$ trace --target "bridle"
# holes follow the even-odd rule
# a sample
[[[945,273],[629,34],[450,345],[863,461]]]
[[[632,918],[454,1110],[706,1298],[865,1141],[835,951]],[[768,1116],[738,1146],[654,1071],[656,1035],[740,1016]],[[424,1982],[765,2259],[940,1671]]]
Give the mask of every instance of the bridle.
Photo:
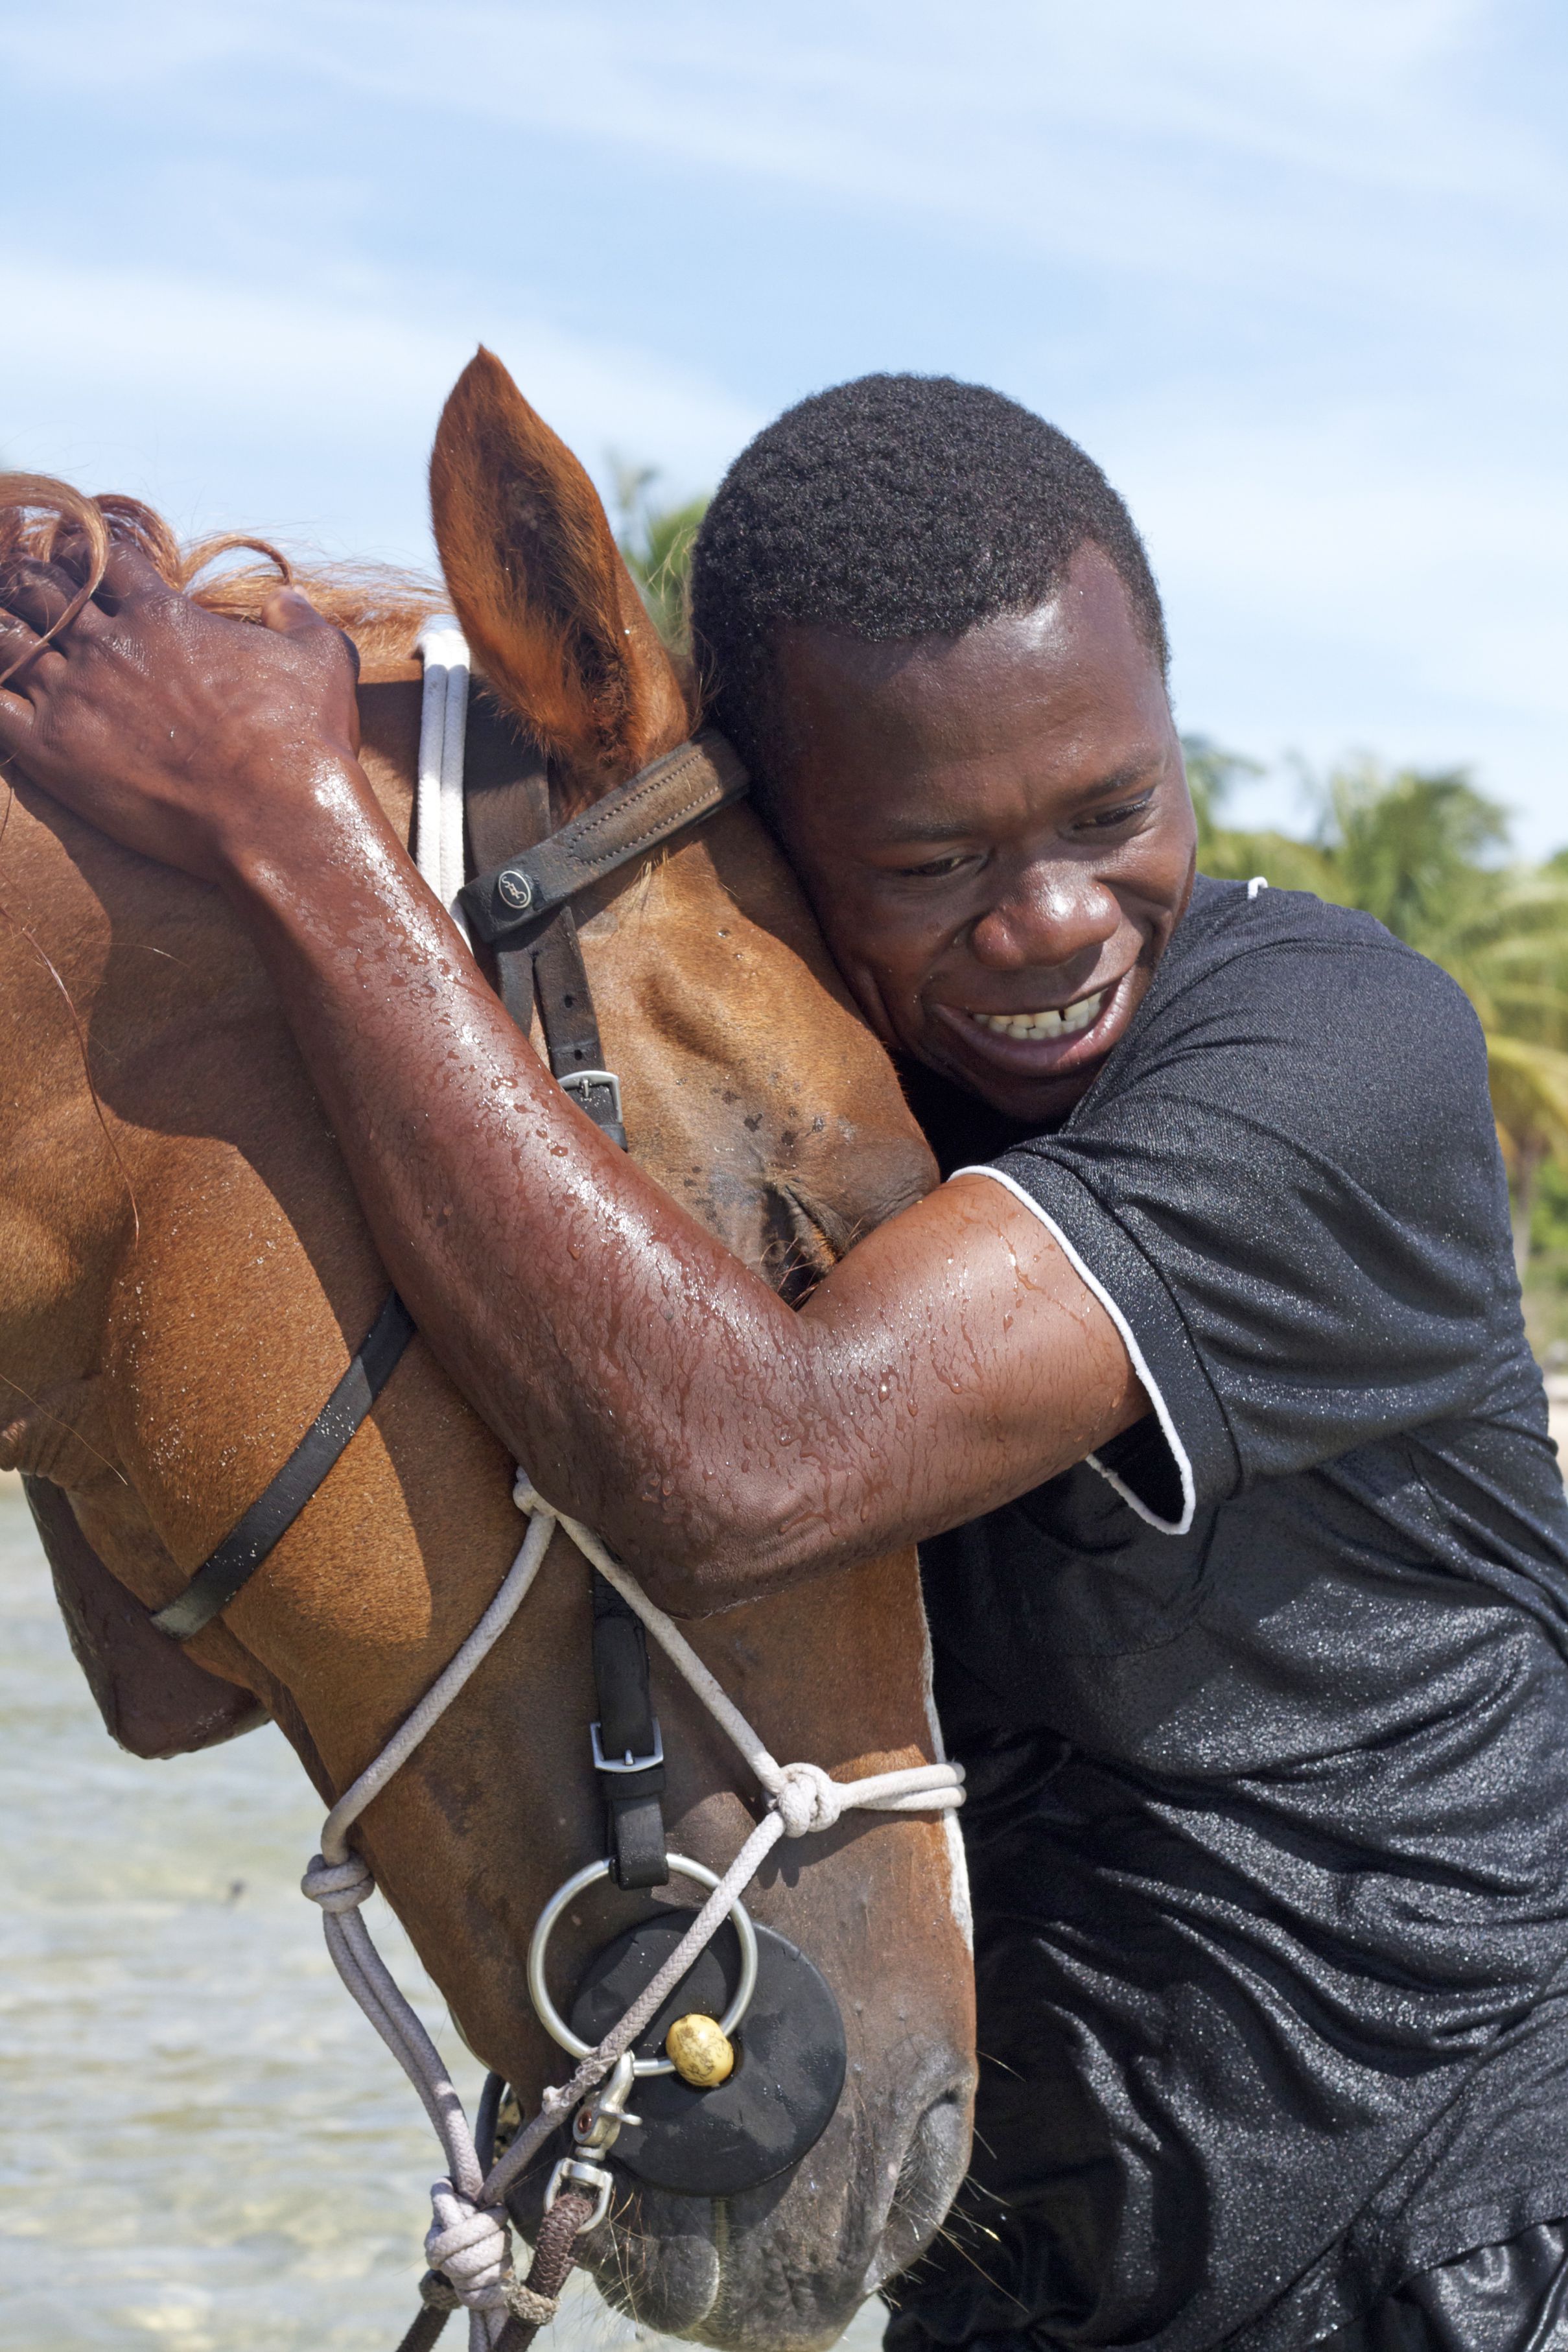
[[[331,1808],[301,1890],[321,1907],[328,1948],[345,1984],[408,2074],[441,2141],[449,2173],[434,2186],[421,2309],[399,2352],[428,2352],[453,2308],[468,2310],[470,2352],[522,2352],[555,2312],[578,2238],[605,2220],[615,2179],[605,2160],[622,2135],[644,2125],[625,2105],[635,2084],[680,2074],[696,2107],[721,2095],[761,1969],[778,1970],[821,2042],[837,2034],[838,2071],[815,2065],[816,2094],[799,2100],[792,2136],[761,2150],[742,2187],[797,2162],[831,2117],[842,2083],[843,2032],[831,1991],[803,1955],[750,1921],[740,1897],[777,1841],[832,1827],[844,1811],[947,1811],[962,1801],[962,1769],[944,1760],[841,1782],[809,1762],[780,1766],[679,1631],[592,1531],[547,1504],[519,1470],[514,1497],[529,1527],[502,1586],[468,1638],[382,1751]],[[572,1874],[544,1906],[529,1944],[529,1993],[545,2029],[580,2062],[496,2158],[497,2125],[506,2084],[491,2074],[472,2130],[439,2054],[381,1960],[360,1913],[375,1880],[347,1842],[350,1827],[450,1706],[522,1606],[559,1527],[589,1562],[593,1581],[593,1664],[599,1711],[589,1739],[606,1811],[608,1853]],[[723,738],[700,734],[552,833],[544,762],[525,761],[505,793],[467,795],[468,655],[461,635],[447,622],[422,633],[424,686],[416,809],[417,860],[425,880],[495,962],[498,993],[526,1032],[536,1005],[553,1074],[590,1117],[624,1149],[621,1085],[605,1062],[570,902],[577,893],[742,796],[746,775]],[[227,1607],[315,1493],[372,1406],[413,1336],[413,1318],[392,1293],[322,1411],[277,1475],[153,1623],[177,1640],[188,1639]],[[739,1752],[767,1800],[762,1817],[722,1876],[666,1849],[663,1816],[664,1745],[652,1705],[646,1643],[650,1635]],[[679,1914],[631,1931],[590,1967],[602,1980],[580,1995],[570,2024],[558,2011],[545,1976],[550,1931],[566,1908],[601,1877],[629,1890],[664,1885],[674,1875],[703,1885],[707,1896],[683,1931]],[[528,2281],[513,2273],[506,2192],[570,2117],[573,2148],[551,2171]],[[663,2013],[698,1968],[706,1969],[717,2024],[699,2007],[680,2021],[697,2054],[638,2050],[653,2031],[676,2044]],[[465,830],[480,862],[497,821],[516,826],[520,799],[533,817],[534,842],[465,881]],[[734,1989],[715,1977],[707,1948],[727,1919],[737,1930],[739,1967]],[[605,2029],[626,1987],[653,1959],[653,1972]]]

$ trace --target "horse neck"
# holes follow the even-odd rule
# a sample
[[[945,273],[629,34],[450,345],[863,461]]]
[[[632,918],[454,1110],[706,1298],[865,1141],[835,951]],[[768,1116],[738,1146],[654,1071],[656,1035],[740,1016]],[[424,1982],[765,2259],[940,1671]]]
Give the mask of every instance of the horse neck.
[[[258,1493],[315,1414],[373,1313],[385,1279],[317,1099],[265,974],[221,895],[121,851],[24,787],[5,836],[0,957],[11,1114],[0,1150],[0,1371],[13,1385],[9,1459],[68,1486],[94,1518],[110,1563],[146,1601],[168,1597],[168,1559],[198,1559]],[[737,808],[581,904],[581,936],[610,1064],[622,1075],[632,1149],[646,1167],[749,1265],[798,1296],[861,1230],[926,1188],[931,1166],[883,1056],[848,1005],[798,889],[762,827]],[[413,674],[371,684],[362,697],[365,766],[391,819],[406,835],[418,744],[421,688]],[[498,1450],[438,1378],[423,1399],[468,1477],[506,1482]],[[373,1622],[384,1632],[406,1605],[438,1641],[448,1633],[413,1538]],[[511,1528],[504,1511],[476,1551],[487,1564]]]
[[[362,1328],[382,1279],[342,1166],[267,979],[221,895],[127,854],[24,786],[13,803],[0,866],[0,977],[10,1113],[0,1148],[0,1362],[26,1426],[9,1454],[75,1489],[130,1475],[99,1378],[119,1350],[146,1353],[140,1307],[151,1267],[180,1261],[182,1292],[202,1291],[207,1323],[232,1328],[249,1269],[269,1277],[256,1314],[319,1332],[322,1393],[335,1380],[342,1335]],[[640,1160],[750,1266],[798,1297],[861,1231],[927,1188],[933,1171],[883,1055],[851,1010],[792,876],[750,813],[737,807],[580,903],[581,937],[609,1060],[623,1077],[631,1146]],[[412,667],[368,684],[361,697],[364,765],[391,820],[407,836],[420,727],[420,681]],[[287,1384],[273,1395],[249,1395],[245,1426],[220,1448],[261,1486],[275,1446],[314,1416]],[[193,1462],[190,1492],[207,1492]]]
[[[0,1370],[16,1396],[89,1379],[99,1369],[112,1277],[165,1190],[189,1191],[202,1163],[230,1151],[247,1121],[240,1106],[257,1103],[268,1084],[280,1090],[277,1110],[320,1125],[267,982],[220,894],[123,851],[24,782],[9,794],[0,842],[0,1066],[8,1113],[0,1139]],[[413,772],[404,709],[390,709],[367,750],[367,766],[388,814],[406,835]],[[73,1456],[53,1467],[89,1473]]]
[[[4,1075],[16,1111],[0,1152],[0,1370],[26,1386],[60,1441],[52,1463],[91,1545],[138,1600],[164,1601],[265,1486],[316,1414],[374,1311],[385,1279],[279,1007],[219,896],[144,864],[24,795],[5,842]],[[583,910],[583,936],[609,1056],[624,1076],[632,1148],[667,1186],[764,1271],[817,1273],[851,1234],[928,1182],[930,1168],[886,1063],[842,999],[795,887],[753,819],[734,810]],[[284,1727],[325,1791],[345,1786],[450,1658],[496,1591],[519,1536],[506,1453],[417,1345],[329,1481],[231,1610],[195,1646],[202,1664],[254,1691]],[[520,1976],[528,1925],[553,1882],[596,1843],[596,1800],[587,1769],[559,1771],[591,1712],[587,1581],[575,1557],[552,1561],[530,1598],[525,1633],[396,1780],[364,1827],[376,1873],[477,2047],[525,2086],[548,2065]],[[837,1579],[831,1613],[812,1593],[787,1594],[694,1628],[698,1646],[778,1752],[862,1770],[912,1759],[926,1743],[914,1559],[906,1554]],[[800,1899],[783,1880],[761,1908],[799,1938],[806,1913],[822,1949],[851,1914],[904,1920],[912,1853],[945,1883],[944,1834],[936,1824],[819,1866]],[[732,1756],[673,1692],[661,1700],[683,1732],[668,1797],[672,1836],[729,1853],[747,1828]],[[406,807],[418,699],[416,688],[387,699],[367,735],[366,761],[392,811]],[[929,1960],[904,1937],[914,2006],[929,2005]],[[546,1835],[529,1793],[552,1771],[557,1790]]]

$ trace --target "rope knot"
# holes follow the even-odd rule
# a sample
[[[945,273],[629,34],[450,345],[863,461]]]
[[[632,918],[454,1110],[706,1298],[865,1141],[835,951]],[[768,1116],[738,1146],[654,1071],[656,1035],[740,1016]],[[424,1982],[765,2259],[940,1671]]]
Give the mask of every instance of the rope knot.
[[[515,1506],[520,1512],[530,1516],[538,1511],[542,1511],[553,1517],[554,1514],[550,1507],[538,1492],[526,1470],[520,1465],[517,1467],[512,1497]]]
[[[375,1889],[374,1876],[364,1859],[351,1853],[341,1864],[329,1864],[319,1853],[313,1857],[300,1884],[302,1893],[329,1915],[336,1916],[357,1910]]]
[[[792,1838],[832,1828],[841,1818],[844,1793],[823,1769],[808,1762],[797,1762],[782,1768],[779,1785],[770,1801],[783,1822],[785,1834]]]
[[[523,2282],[514,2279],[507,2283],[505,2293],[506,2306],[513,2317],[526,2326],[536,2328],[543,2327],[554,2320],[559,2309],[559,2297],[541,2294]]]
[[[431,2273],[445,2279],[463,2306],[471,2310],[507,2310],[511,2265],[509,2230],[500,2208],[481,2207],[445,2178],[431,2186],[433,2222],[425,2240],[425,2255]]]

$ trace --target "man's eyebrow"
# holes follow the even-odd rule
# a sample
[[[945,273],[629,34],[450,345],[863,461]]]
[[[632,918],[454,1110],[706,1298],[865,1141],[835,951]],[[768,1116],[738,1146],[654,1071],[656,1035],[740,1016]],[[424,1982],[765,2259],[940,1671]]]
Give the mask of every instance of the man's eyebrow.
[[[950,819],[926,822],[915,815],[888,814],[879,828],[882,838],[890,844],[915,843],[937,845],[971,839],[983,828],[977,819]],[[1136,761],[1093,783],[1082,787],[1069,796],[1074,807],[1087,806],[1138,788],[1155,780],[1158,763],[1152,761]]]
[[[883,820],[879,829],[883,838],[891,843],[929,843],[937,844],[973,838],[978,827],[976,822],[926,823],[915,818],[890,817]]]

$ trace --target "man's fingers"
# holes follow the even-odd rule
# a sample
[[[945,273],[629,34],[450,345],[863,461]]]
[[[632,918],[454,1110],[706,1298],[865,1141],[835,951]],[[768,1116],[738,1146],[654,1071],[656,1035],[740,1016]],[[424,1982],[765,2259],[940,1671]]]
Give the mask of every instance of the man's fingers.
[[[39,635],[55,626],[67,611],[78,587],[62,569],[32,558],[17,558],[0,569],[0,620],[7,614],[16,617]]]
[[[35,723],[35,715],[31,705],[23,695],[13,692],[0,685],[0,759],[24,754]]]
[[[314,630],[332,630],[334,625],[323,616],[301,590],[284,585],[271,592],[261,606],[261,618],[266,626],[276,633],[302,637]]]
[[[0,600],[0,641],[13,649],[9,656],[15,658],[15,647],[34,642],[38,633],[31,624]]]
[[[328,652],[332,662],[340,662],[346,653],[350,690],[349,723],[353,750],[359,751],[358,710],[352,698],[361,672],[359,649],[348,633],[324,616],[302,592],[290,586],[273,591],[263,604],[261,616],[267,627],[315,652]]]
[[[172,598],[178,593],[140,549],[117,541],[111,546],[97,596],[99,603],[109,603],[117,608]]]
[[[24,671],[40,649],[40,634],[7,609],[0,607],[0,688],[4,688]],[[18,702],[26,698],[19,690],[6,696],[6,701]]]

